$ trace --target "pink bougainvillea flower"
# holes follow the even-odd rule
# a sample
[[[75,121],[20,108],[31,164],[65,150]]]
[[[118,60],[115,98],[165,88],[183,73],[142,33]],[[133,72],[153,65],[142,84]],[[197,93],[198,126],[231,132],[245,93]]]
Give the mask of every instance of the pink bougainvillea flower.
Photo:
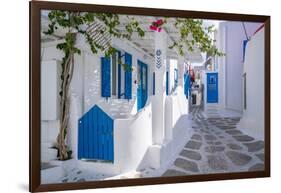
[[[151,24],[150,29],[155,31],[156,29],[157,31],[157,27],[153,25],[152,26]]]
[[[153,24],[149,26],[151,27],[149,27],[150,29],[151,30],[159,32],[161,32],[162,28],[160,28],[161,24],[162,26],[164,22],[162,19],[160,19],[151,23]]]
[[[160,19],[155,22],[157,26],[161,26],[163,24],[163,20],[161,19]]]

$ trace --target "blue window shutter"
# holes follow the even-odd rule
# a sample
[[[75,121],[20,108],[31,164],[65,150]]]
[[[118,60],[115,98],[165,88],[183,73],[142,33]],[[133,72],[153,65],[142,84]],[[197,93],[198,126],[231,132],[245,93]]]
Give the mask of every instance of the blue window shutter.
[[[101,60],[101,96],[104,97],[110,97],[111,95],[111,82],[110,65],[110,58],[108,57],[102,57]]]
[[[125,73],[125,99],[132,99],[132,71],[130,70],[126,70]],[[130,53],[125,53],[125,64],[129,66],[131,69],[132,67],[132,55],[128,54]]]

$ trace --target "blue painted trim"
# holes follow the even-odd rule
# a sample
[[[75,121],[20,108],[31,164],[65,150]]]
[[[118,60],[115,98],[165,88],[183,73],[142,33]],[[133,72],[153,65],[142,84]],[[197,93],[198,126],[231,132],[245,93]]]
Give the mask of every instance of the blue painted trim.
[[[111,65],[111,61],[109,57],[102,57],[101,60],[101,96],[107,98],[111,96],[111,70],[110,72]]]
[[[245,55],[247,44],[249,40],[244,40],[243,43],[243,63],[245,59]]]
[[[126,70],[125,73],[125,99],[132,99],[132,71],[130,71]],[[125,55],[125,64],[127,64],[131,69],[132,67],[132,55],[126,52]]]
[[[169,95],[169,71],[166,71],[166,95]]]
[[[185,73],[184,76],[184,93],[186,96],[188,98],[190,94],[190,77],[188,73]]]
[[[153,72],[153,95],[155,95],[155,72]]]
[[[80,144],[79,142],[78,145],[78,159],[81,159],[82,158],[84,154],[83,149],[84,151],[84,145],[81,141],[83,141],[83,134],[84,136],[83,131],[84,131],[83,127],[82,118],[78,120],[78,141],[80,141]]]
[[[138,83],[137,94],[137,108],[138,110],[142,109],[145,105],[147,100],[148,94],[148,68],[147,64],[144,63],[139,60],[137,61],[138,69],[140,69],[141,70],[136,73],[140,73],[140,83]],[[146,73],[145,74],[146,78],[144,79],[143,75],[143,71],[144,69]],[[144,86],[145,84],[145,88],[143,88]]]

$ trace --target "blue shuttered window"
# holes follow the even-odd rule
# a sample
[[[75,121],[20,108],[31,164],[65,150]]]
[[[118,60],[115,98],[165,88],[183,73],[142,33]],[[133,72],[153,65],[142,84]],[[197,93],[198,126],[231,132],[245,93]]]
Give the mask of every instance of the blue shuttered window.
[[[120,51],[117,51],[118,60],[120,60],[124,55],[124,63],[129,67],[124,70],[124,71],[121,69],[122,67],[120,63],[118,61],[117,70],[118,75],[117,78],[117,97],[120,99],[123,95],[125,99],[132,99],[132,69],[131,71],[132,65],[132,55],[128,53],[123,54],[122,56]],[[102,57],[101,60],[101,96],[106,98],[111,97],[111,58],[109,57]],[[124,81],[124,87],[121,86],[123,82],[121,83],[121,75],[124,79],[122,81]],[[122,70],[125,74],[123,76]],[[124,92],[123,89],[120,88],[124,88]],[[114,85],[113,88],[114,90]]]
[[[111,96],[111,77],[110,68],[111,64],[110,59],[109,57],[102,57],[101,60],[101,96],[106,98]]]
[[[132,55],[128,54],[130,53],[125,53],[125,64],[131,69],[127,69],[125,72],[125,99],[132,99],[132,70],[131,72],[132,64]]]

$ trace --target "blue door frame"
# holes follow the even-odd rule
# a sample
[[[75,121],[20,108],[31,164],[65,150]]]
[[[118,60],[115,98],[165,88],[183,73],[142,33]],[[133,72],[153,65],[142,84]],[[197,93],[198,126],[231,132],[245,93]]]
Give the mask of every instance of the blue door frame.
[[[218,73],[214,72],[215,73],[207,73],[207,103],[218,103]]]
[[[145,105],[147,100],[148,94],[148,89],[147,91],[148,85],[148,69],[147,64],[144,63],[138,60],[138,79],[137,97],[137,108],[138,110],[142,109]]]

